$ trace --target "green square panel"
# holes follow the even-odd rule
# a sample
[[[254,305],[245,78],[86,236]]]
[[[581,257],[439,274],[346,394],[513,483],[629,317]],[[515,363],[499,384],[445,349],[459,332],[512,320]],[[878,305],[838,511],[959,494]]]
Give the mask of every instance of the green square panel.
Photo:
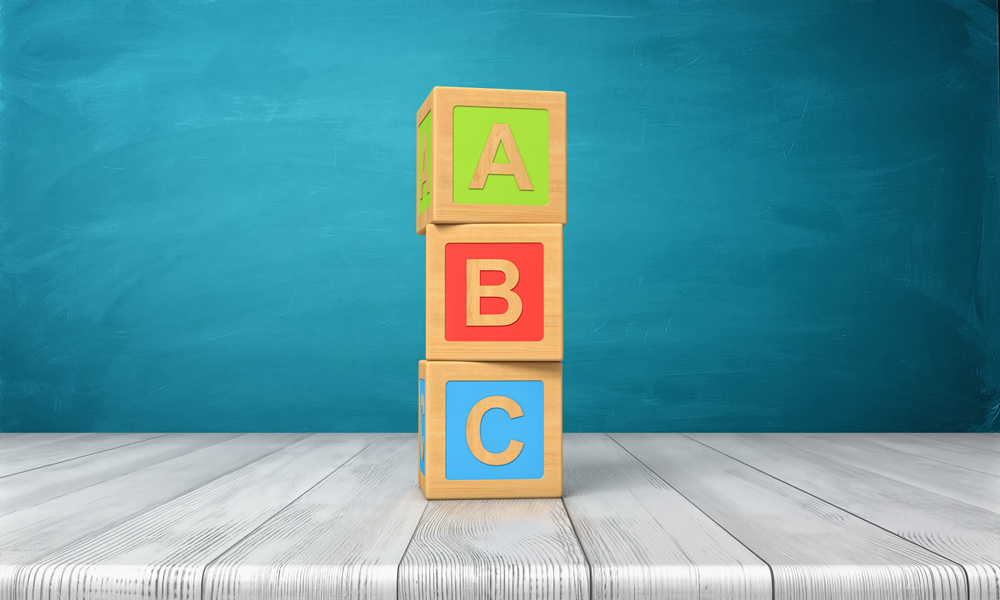
[[[463,204],[523,205],[546,205],[548,201],[549,166],[548,111],[541,109],[524,109],[456,106],[454,110],[453,167],[453,202]],[[521,178],[509,173],[492,173],[476,179],[477,168],[483,162],[481,172],[514,170],[518,154],[523,165]],[[512,142],[513,148],[505,147]]]
[[[431,112],[428,113],[418,126],[418,154],[417,158],[418,174],[418,214],[423,213],[431,204],[431,193],[432,149]]]

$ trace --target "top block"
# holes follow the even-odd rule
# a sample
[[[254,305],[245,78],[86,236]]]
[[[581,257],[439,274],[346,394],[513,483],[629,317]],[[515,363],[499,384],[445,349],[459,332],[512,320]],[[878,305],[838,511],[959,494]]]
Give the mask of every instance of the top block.
[[[489,223],[566,223],[566,96],[564,92],[435,87],[417,113],[417,184],[416,233],[423,235],[428,224]]]

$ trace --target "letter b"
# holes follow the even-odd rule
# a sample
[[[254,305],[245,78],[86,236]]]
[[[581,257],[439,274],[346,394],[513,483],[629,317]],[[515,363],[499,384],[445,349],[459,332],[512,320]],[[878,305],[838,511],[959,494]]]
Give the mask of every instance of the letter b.
[[[522,302],[518,294],[512,291],[519,281],[519,272],[515,264],[510,261],[502,259],[467,259],[467,326],[506,326],[515,323],[522,314]],[[507,303],[507,309],[504,313],[496,314],[481,314],[481,301],[482,297],[495,297],[504,299]],[[485,286],[480,283],[482,271],[499,271],[505,274],[505,281],[500,285],[491,285]]]

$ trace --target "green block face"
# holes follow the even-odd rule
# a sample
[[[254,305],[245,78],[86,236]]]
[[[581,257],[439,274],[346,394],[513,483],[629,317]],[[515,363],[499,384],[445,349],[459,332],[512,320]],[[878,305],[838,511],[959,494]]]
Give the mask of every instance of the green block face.
[[[418,127],[418,150],[417,163],[418,171],[417,175],[418,193],[418,214],[422,213],[431,205],[431,173],[432,141],[431,134],[432,112],[428,113]]]
[[[519,109],[458,106],[454,108],[453,120],[453,202],[464,204],[522,205],[546,205],[548,201],[549,165],[548,111],[540,109]],[[516,170],[520,175],[510,174]]]

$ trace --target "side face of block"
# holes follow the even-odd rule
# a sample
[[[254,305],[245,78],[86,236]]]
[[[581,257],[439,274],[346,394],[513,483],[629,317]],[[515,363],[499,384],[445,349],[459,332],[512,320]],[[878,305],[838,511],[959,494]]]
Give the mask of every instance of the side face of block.
[[[416,208],[417,234],[424,234],[427,224],[468,223],[566,223],[566,96],[564,92],[435,87],[417,113],[417,199]]]
[[[482,363],[439,361],[420,361],[418,388],[420,396],[418,481],[426,499],[561,497],[562,491],[562,363]]]
[[[427,290],[426,353],[429,360],[511,361],[561,361],[563,357],[563,321],[562,226],[557,224],[527,224],[475,225],[428,225],[426,247]]]

